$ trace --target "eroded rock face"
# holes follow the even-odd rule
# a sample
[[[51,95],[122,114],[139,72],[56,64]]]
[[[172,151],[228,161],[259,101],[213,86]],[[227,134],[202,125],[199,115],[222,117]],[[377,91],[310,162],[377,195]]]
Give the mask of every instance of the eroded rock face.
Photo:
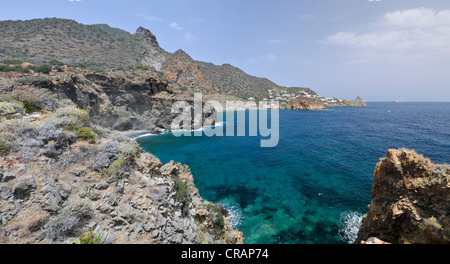
[[[387,152],[387,156],[376,165],[372,195],[373,199],[369,207],[369,211],[363,218],[356,243],[362,243],[370,238],[375,237],[389,243],[450,243],[450,166],[436,165],[426,158],[412,150],[402,149],[398,150],[392,149]]]
[[[292,104],[288,109],[301,110],[324,110],[328,109],[328,106],[325,104],[317,100],[308,100],[304,99],[306,100],[299,100],[293,103]]]
[[[97,114],[96,109],[104,107],[110,111],[122,110],[124,114],[132,114],[139,105],[126,105],[140,99],[132,93],[152,93],[152,84],[126,88],[131,82],[105,76],[89,75],[80,82],[75,78],[85,78],[77,75],[64,80],[64,76],[45,80],[45,85],[59,96],[64,95],[75,100],[78,106],[87,106],[88,111],[79,109],[68,99],[57,100],[63,107],[54,109],[50,107],[33,120],[24,116],[2,122],[0,141],[2,149],[0,153],[0,243],[81,243],[82,235],[91,231],[104,244],[117,243],[242,243],[242,233],[232,229],[227,217],[229,213],[220,205],[204,201],[195,187],[193,176],[187,166],[172,162],[163,166],[159,159],[142,149],[134,140],[99,126],[93,126],[87,119],[103,124],[95,118],[108,117]],[[159,94],[155,99],[151,94],[141,100],[159,100],[163,108],[170,99]],[[160,115],[167,115],[162,110]],[[84,82],[90,81],[90,86]],[[113,105],[110,100],[115,100]]]
[[[110,147],[112,139],[105,139],[98,144],[89,144],[78,142],[65,149],[57,159],[51,159],[38,155],[33,161],[10,163],[0,160],[0,171],[2,176],[0,180],[0,243],[70,243],[77,240],[80,235],[92,230],[95,236],[101,238],[100,242],[105,244],[116,243],[124,244],[151,243],[242,243],[242,233],[232,229],[226,217],[228,213],[223,207],[203,200],[194,185],[192,174],[187,166],[172,162],[163,166],[157,158],[147,153],[141,153],[138,157],[123,164],[120,168],[112,167],[114,171],[93,170],[101,153]]]
[[[201,87],[205,91],[211,91],[211,85],[210,81],[206,79],[202,72],[201,73],[200,67],[191,57],[182,50],[179,50],[169,56],[163,67],[164,74],[166,78],[177,83],[185,86],[194,85]]]
[[[159,43],[158,43],[155,35],[149,30],[145,28],[141,27],[139,27],[136,31],[135,35],[139,36],[143,36],[141,37],[148,39],[149,42],[155,45],[159,46]]]
[[[180,114],[172,112],[172,106],[175,102],[184,101],[194,106],[193,98],[186,98],[185,96],[175,93],[170,85],[162,81],[157,77],[147,77],[140,80],[129,80],[125,77],[109,75],[110,76],[88,72],[74,74],[65,74],[47,78],[34,82],[33,86],[44,88],[58,94],[60,98],[67,98],[74,102],[79,107],[88,111],[90,119],[94,124],[114,130],[131,132],[140,131],[157,134],[163,131],[170,131],[172,121]],[[203,114],[203,120],[211,115],[212,114]]]

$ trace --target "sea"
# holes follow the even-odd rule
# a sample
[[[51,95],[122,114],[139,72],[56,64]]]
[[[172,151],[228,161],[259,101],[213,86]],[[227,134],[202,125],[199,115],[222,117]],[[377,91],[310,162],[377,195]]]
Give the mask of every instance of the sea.
[[[194,178],[195,184],[204,200],[222,204],[230,213],[229,220],[233,228],[243,232],[245,244],[340,244],[353,243],[357,235],[361,218],[367,211],[372,198],[371,191],[375,166],[390,148],[412,148],[437,163],[450,163],[450,103],[415,103],[369,102],[367,107],[332,107],[324,111],[279,110],[279,144],[272,148],[261,148],[260,143],[264,137],[252,136],[247,132],[245,136],[174,136],[171,132],[160,135],[140,137],[136,139],[143,148],[156,156],[165,164],[171,160],[189,165]],[[250,116],[247,111],[246,121],[235,119],[233,125],[224,118],[221,128],[225,131],[227,126],[234,125],[236,129],[243,126],[248,128]]]

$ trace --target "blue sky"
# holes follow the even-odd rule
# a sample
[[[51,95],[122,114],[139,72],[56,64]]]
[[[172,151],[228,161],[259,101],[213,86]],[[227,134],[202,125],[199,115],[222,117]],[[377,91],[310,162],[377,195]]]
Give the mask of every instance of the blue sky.
[[[143,1],[136,0],[120,1],[92,0],[1,0],[0,20],[26,20],[34,18],[55,17],[73,19],[84,24],[104,23],[133,33],[140,26],[150,29],[156,36],[161,46],[171,53],[181,48],[195,59],[220,64],[229,63],[240,68],[249,74],[270,79],[279,85],[310,87],[323,96],[333,96],[353,99],[358,96],[374,101],[406,100],[411,101],[450,101],[450,1],[446,0],[284,0],[278,1],[258,0],[189,0]]]

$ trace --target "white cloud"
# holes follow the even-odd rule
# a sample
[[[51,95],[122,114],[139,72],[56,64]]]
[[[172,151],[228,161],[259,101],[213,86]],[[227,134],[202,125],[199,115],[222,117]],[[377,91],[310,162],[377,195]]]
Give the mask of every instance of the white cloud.
[[[258,59],[254,58],[250,58],[246,60],[246,63],[257,63],[258,61]]]
[[[176,22],[172,22],[169,26],[174,29],[178,31],[183,30],[183,27],[179,26]]]
[[[387,26],[391,25],[397,27],[410,28],[415,27],[424,28],[433,27],[437,26],[450,25],[450,10],[445,10],[437,12],[433,9],[429,9],[422,7],[421,8],[413,9],[402,11],[390,12],[384,15],[383,19]]]
[[[246,62],[247,63],[257,63],[261,61],[273,61],[277,59],[278,57],[276,55],[272,54],[267,54],[269,55],[260,56],[256,58],[255,57],[247,59]]]
[[[302,15],[298,15],[297,17],[302,20],[311,20],[315,19],[315,16],[307,14],[300,14]]]
[[[197,24],[201,23],[205,21],[205,19],[201,18],[189,18],[188,21],[189,24]]]
[[[67,0],[70,2],[81,2],[83,0]]]
[[[187,41],[191,42],[197,40],[197,37],[190,31],[185,31],[185,32],[184,36]]]
[[[268,54],[268,55],[261,57],[264,59],[269,60],[273,60],[277,59],[277,56],[273,54]]]
[[[283,39],[272,39],[274,40],[269,40],[266,42],[273,44],[284,44],[288,42],[287,40]]]
[[[390,59],[420,58],[443,54],[450,54],[450,10],[445,10],[438,12],[433,9],[421,8],[400,11],[390,12],[383,15],[378,23],[374,24],[375,30],[366,33],[346,32],[339,32],[333,35],[327,37],[324,43],[345,46],[360,49],[361,53],[360,60],[365,61],[369,60]]]
[[[135,15],[139,17],[153,22],[157,22],[162,23],[162,18],[150,15],[141,14],[137,14]]]

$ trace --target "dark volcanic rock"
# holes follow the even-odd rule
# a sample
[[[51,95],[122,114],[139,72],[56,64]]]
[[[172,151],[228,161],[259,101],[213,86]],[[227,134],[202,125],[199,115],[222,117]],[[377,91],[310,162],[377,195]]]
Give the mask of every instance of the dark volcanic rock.
[[[146,131],[154,133],[159,133],[161,129],[170,130],[171,121],[179,114],[172,113],[172,106],[176,101],[183,100],[193,105],[192,99],[181,98],[174,94],[171,88],[168,84],[155,78],[148,78],[139,82],[120,77],[115,77],[98,74],[89,73],[85,74],[70,75],[66,77],[47,79],[34,83],[35,86],[48,89],[53,92],[57,93],[60,97],[70,99],[79,107],[88,111],[91,121],[98,125],[120,131]]]
[[[142,27],[139,27],[136,31],[135,35],[142,36],[150,41],[151,43],[159,46],[159,43],[158,43],[155,35],[149,30]]]

